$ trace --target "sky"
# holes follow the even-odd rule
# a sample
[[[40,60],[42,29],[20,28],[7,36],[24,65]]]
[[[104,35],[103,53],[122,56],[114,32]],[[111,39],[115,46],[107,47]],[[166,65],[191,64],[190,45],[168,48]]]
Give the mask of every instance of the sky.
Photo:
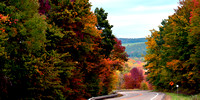
[[[179,0],[89,0],[92,5],[92,11],[94,11],[96,7],[101,8],[103,8],[108,14],[108,19],[110,24],[114,26],[112,29],[114,35],[118,38],[142,38],[146,37],[151,34],[150,30],[154,29],[158,30],[158,26],[159,26],[163,19],[168,19],[168,16],[172,15],[174,13],[174,9],[176,9],[179,5]]]

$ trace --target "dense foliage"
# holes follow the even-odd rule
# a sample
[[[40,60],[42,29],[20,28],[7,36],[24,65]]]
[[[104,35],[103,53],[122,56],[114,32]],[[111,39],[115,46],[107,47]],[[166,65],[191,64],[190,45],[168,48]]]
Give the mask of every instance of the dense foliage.
[[[118,75],[119,79],[118,84],[119,84],[118,89],[136,89],[147,90],[151,90],[153,89],[151,84],[149,84],[149,83],[146,79],[147,75],[145,75],[146,70],[145,72],[144,66],[146,63],[141,61],[141,59],[139,59],[133,58],[135,59],[129,58],[129,59],[125,64],[123,71],[121,71]]]
[[[130,73],[124,75],[124,79],[125,83],[123,84],[126,86],[123,86],[127,89],[132,89],[136,88],[139,89],[141,85],[141,82],[144,80],[143,71],[142,69],[135,67],[130,71]]]
[[[200,35],[199,33],[200,23],[199,24],[200,18],[200,0],[184,0],[180,1],[180,5],[173,15],[168,17],[170,18],[162,21],[164,22],[160,23],[163,25],[159,27],[159,31],[152,30],[152,35],[147,38],[148,42],[146,42],[148,50],[145,59],[147,61],[146,68],[148,71],[148,78],[153,85],[158,89],[168,91],[176,89],[175,85],[178,84],[179,86],[179,90],[184,93],[200,93],[200,67],[199,63],[200,53],[200,43],[199,39]]]
[[[91,6],[88,0],[0,0],[0,65],[1,63],[0,72],[0,99],[46,99],[61,100],[59,99],[76,100],[85,99],[90,97],[109,93],[114,87],[113,83],[116,79],[115,74],[116,70],[121,70],[124,62],[127,61],[127,55],[124,48],[119,40],[115,38],[110,31],[112,27],[107,21],[106,25],[103,29],[99,29],[98,26],[100,22],[97,20],[102,17],[96,17],[98,12],[95,14],[90,11]],[[106,21],[106,18],[102,19]]]

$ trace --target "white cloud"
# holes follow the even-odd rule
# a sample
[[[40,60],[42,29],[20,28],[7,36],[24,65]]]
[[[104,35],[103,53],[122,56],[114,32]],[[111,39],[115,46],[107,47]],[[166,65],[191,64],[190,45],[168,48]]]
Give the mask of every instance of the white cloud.
[[[112,16],[108,16],[108,19],[110,23],[118,27],[124,26],[135,25],[139,25],[137,24],[142,25],[149,24],[153,25],[155,24],[159,25],[159,24],[162,20],[163,19],[167,19],[169,15],[173,14],[172,13],[168,13],[164,12],[166,13],[157,13],[151,14],[153,13],[149,14],[132,14],[128,15],[114,16],[110,15]]]
[[[102,7],[102,5],[106,6],[107,5],[108,6],[113,4],[114,3],[118,3],[124,1],[122,0],[90,0],[88,1],[92,3],[91,4],[96,6],[97,7]]]
[[[156,2],[159,0],[154,0],[146,2],[142,2],[148,0],[140,0],[142,1],[136,0],[88,0],[94,5],[92,8],[94,11],[95,7],[103,7],[108,14],[108,19],[110,24],[115,26],[112,28],[114,34],[118,37],[134,37],[132,38],[140,37],[144,37],[151,34],[150,33],[149,30],[153,29],[158,29],[158,27],[163,19],[167,19],[170,14],[171,16],[174,12],[173,8],[174,9],[176,9],[178,5],[177,3],[172,3],[171,4],[172,0],[167,1],[167,0],[162,2],[166,2],[165,4],[161,2],[159,3]],[[154,2],[155,3],[150,3],[150,2]],[[179,0],[175,0],[177,1]]]
[[[150,33],[149,30],[154,29],[158,29],[158,27],[163,19],[167,19],[169,15],[171,15],[174,13],[170,13],[164,12],[165,13],[160,13],[138,14],[133,14],[117,16],[108,16],[108,21],[109,19],[110,24],[114,25],[113,32],[117,37],[136,37],[134,38],[144,37],[151,34]],[[124,33],[125,32],[127,33]]]
[[[88,1],[96,4],[99,3],[111,3],[120,1],[124,1],[122,0],[90,0]]]
[[[159,11],[157,10],[161,11],[166,10],[170,10],[174,8],[177,8],[177,5],[173,4],[175,5],[169,5],[155,6],[139,6],[129,9],[131,11]]]

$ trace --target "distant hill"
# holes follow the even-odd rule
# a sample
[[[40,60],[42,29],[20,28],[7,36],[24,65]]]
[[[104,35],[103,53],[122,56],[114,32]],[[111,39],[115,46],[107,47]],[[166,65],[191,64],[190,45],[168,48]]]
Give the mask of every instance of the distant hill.
[[[147,42],[148,41],[144,38],[120,38],[118,39],[122,41],[122,44],[133,43],[143,42]]]
[[[145,42],[147,42],[148,41],[144,38],[134,38],[136,39],[132,38],[120,38],[118,39],[122,41],[122,45],[126,47],[126,50],[125,50],[129,56],[130,58],[139,57],[137,58],[143,57],[141,56],[146,54],[146,49],[147,51],[146,46]]]

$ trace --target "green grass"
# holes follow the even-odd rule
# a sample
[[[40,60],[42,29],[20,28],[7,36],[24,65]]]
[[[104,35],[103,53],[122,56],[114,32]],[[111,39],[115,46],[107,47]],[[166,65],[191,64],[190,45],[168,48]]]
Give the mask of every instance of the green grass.
[[[174,93],[166,93],[167,95],[171,96],[171,100],[200,100],[200,94],[196,95],[189,96],[189,95],[178,94],[178,95]]]

